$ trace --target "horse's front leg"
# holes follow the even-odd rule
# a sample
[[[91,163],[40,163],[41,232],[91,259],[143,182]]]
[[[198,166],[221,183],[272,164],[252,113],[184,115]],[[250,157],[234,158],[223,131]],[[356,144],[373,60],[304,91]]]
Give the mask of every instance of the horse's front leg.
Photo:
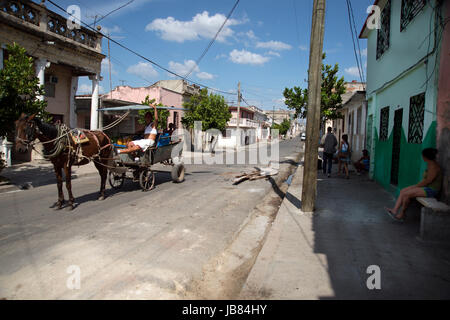
[[[66,186],[68,193],[69,201],[67,209],[69,210],[73,210],[74,208],[74,202],[75,200],[72,193],[71,182],[71,164],[65,164],[64,168],[66,179]]]
[[[61,209],[64,203],[64,199],[63,188],[62,183],[63,185],[62,176],[62,169],[60,165],[54,164],[54,168],[57,181],[58,195],[58,200],[53,206],[54,208],[58,210]]]

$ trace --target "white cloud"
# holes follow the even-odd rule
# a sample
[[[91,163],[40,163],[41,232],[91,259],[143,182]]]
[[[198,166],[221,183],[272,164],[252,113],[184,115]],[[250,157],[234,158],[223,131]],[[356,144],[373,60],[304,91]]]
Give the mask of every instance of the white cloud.
[[[240,32],[236,35],[239,37],[245,37],[251,40],[255,40],[258,39],[258,38],[253,31],[254,30],[250,30],[247,32]]]
[[[365,50],[364,48],[361,52],[361,56],[362,56],[365,57],[363,56],[367,57],[367,47]]]
[[[200,72],[199,68],[193,60],[184,60],[183,64],[176,62],[170,61],[169,64],[169,70],[170,70],[178,74],[178,75],[185,76],[192,70],[192,72]]]
[[[158,73],[153,67],[150,63],[144,62],[139,62],[138,64],[134,65],[131,66],[127,68],[127,72],[134,75],[146,78],[154,78],[158,76]]]
[[[278,57],[281,57],[280,53],[274,51],[270,51],[265,54],[270,55]]]
[[[359,75],[359,70],[357,66],[353,66],[355,67],[346,68],[345,71],[347,73],[350,75],[358,77]]]
[[[97,21],[103,15],[107,15],[108,13],[112,13],[106,18],[117,17],[136,10],[143,5],[154,0],[135,0],[128,4],[126,3],[130,2],[129,0],[113,1],[104,1],[98,0],[89,2],[89,8],[81,6],[84,17],[82,20],[88,23],[93,23],[96,16]],[[112,12],[125,4],[127,5],[123,7],[119,10]]]
[[[195,75],[200,79],[205,80],[210,80],[215,78],[216,77],[212,74],[205,72],[200,72]]]
[[[92,94],[92,84],[88,84],[84,83],[80,85],[79,84],[76,95],[85,94]],[[105,92],[104,88],[103,86],[99,86],[99,93],[102,94]]]
[[[229,57],[225,54],[220,54],[216,56],[215,59],[217,60],[223,58],[225,58]]]
[[[278,41],[269,41],[267,42],[258,42],[256,45],[257,48],[264,48],[279,51],[285,50],[289,50],[293,47],[291,45]]]
[[[154,20],[146,26],[145,31],[157,31],[163,40],[179,42],[199,40],[203,38],[206,39],[212,39],[215,35],[227,17],[222,14],[216,14],[210,17],[208,11],[203,12],[198,14],[189,21],[179,21],[172,17],[164,19],[159,18]],[[229,19],[216,40],[220,42],[225,42],[228,37],[232,36],[235,32],[229,27],[236,25],[243,23],[243,22],[233,19]]]
[[[304,45],[300,45],[299,48],[301,51],[307,51],[308,49],[308,47]]]
[[[230,54],[230,58],[232,62],[240,64],[244,64],[261,65],[269,61],[270,59],[271,58],[267,57],[254,53],[250,52],[246,50],[241,50],[241,51],[234,49]]]
[[[103,59],[101,65],[101,75],[105,76],[109,74],[109,60],[107,57]],[[112,75],[116,75],[119,73],[115,70],[114,65],[111,61],[111,73]]]

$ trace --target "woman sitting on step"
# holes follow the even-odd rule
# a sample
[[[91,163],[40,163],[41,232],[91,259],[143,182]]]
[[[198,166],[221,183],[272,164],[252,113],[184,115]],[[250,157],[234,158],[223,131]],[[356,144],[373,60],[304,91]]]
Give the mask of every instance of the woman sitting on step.
[[[403,221],[404,219],[406,210],[411,200],[416,197],[437,197],[441,189],[443,178],[442,171],[436,160],[438,150],[431,148],[427,148],[422,151],[422,158],[427,164],[427,168],[424,173],[422,181],[415,185],[405,188],[401,190],[394,208],[393,209],[385,208],[390,216],[397,221]],[[402,208],[401,213],[397,213],[401,206]]]

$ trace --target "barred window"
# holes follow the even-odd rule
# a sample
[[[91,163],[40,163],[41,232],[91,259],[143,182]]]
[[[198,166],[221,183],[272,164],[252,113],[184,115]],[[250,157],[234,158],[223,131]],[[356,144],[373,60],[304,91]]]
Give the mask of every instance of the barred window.
[[[391,4],[390,0],[388,0],[383,10],[382,10],[380,19],[381,23],[381,27],[378,31],[377,36],[377,52],[376,56],[377,60],[387,51],[390,45],[390,24],[391,8]]]
[[[425,7],[426,3],[426,0],[402,0],[401,15],[401,19],[400,30],[403,31],[407,26],[421,10]]]
[[[389,107],[384,107],[386,108],[381,109],[380,123],[380,141],[387,141],[388,139],[389,119]]]
[[[408,142],[410,143],[421,144],[423,139],[424,122],[425,102],[425,93],[420,94],[410,98],[409,122],[408,135]]]

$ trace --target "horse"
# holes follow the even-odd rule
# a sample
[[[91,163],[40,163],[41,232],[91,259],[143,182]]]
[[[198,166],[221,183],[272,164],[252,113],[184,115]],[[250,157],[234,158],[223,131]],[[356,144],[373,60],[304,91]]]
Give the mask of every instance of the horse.
[[[107,177],[108,167],[112,164],[113,150],[113,146],[108,136],[101,131],[95,131],[80,129],[90,141],[81,144],[76,142],[68,130],[62,132],[61,127],[46,123],[34,115],[29,116],[22,113],[19,119],[15,121],[16,135],[16,151],[21,152],[25,152],[33,145],[36,138],[43,144],[44,150],[44,157],[51,161],[53,165],[57,181],[58,195],[58,201],[52,206],[58,210],[62,208],[65,203],[63,189],[62,169],[64,169],[69,200],[67,207],[68,211],[74,209],[75,198],[73,197],[71,183],[71,167],[74,165],[83,165],[88,164],[92,159],[101,178],[101,184],[98,200],[105,200],[105,186]]]

